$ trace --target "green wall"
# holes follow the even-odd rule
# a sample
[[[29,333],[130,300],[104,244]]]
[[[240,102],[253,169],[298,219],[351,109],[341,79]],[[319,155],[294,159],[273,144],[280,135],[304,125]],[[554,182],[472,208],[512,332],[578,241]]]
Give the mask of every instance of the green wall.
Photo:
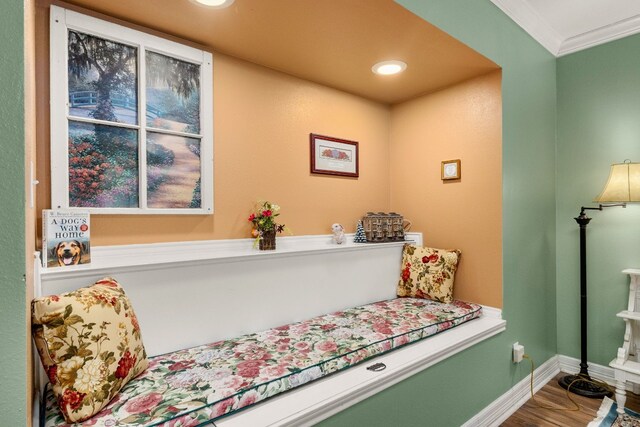
[[[579,357],[578,266],[578,230],[572,217],[600,191],[606,180],[609,164],[629,158],[640,162],[640,36],[629,37],[556,60],[487,0],[397,0],[400,4],[477,50],[503,67],[503,205],[504,317],[507,321],[507,331],[467,350],[352,407],[325,421],[324,426],[364,425],[373,426],[459,426],[527,375],[529,366],[510,363],[511,343],[519,341],[539,364],[557,353]],[[12,0],[3,4],[0,20],[0,52],[11,61],[0,61],[0,83],[5,101],[0,107],[0,133],[3,139],[3,153],[0,157],[0,194],[3,206],[0,239],[4,243],[0,260],[0,333],[2,341],[0,356],[5,364],[0,372],[0,411],[3,425],[24,425],[26,404],[24,250],[23,1]],[[614,356],[622,337],[623,325],[614,315],[626,305],[627,280],[619,271],[628,267],[640,267],[640,205],[592,213],[594,219],[589,227],[590,361],[606,365]]]
[[[467,350],[352,407],[325,421],[324,426],[364,425],[373,426],[459,426],[528,374],[527,364],[515,366],[509,361],[512,342],[520,341],[539,364],[557,353],[579,357],[578,266],[578,230],[573,219],[581,205],[588,204],[599,193],[607,178],[609,164],[627,159],[640,160],[640,36],[634,36],[561,58],[557,61],[487,0],[397,0],[400,4],[477,50],[503,67],[503,185],[504,317],[507,321],[507,331]],[[0,157],[0,193],[3,207],[0,235],[3,247],[0,259],[0,359],[4,362],[0,375],[0,411],[3,425],[24,425],[26,404],[24,250],[23,1],[13,0],[3,3],[0,19],[0,51],[6,60],[0,61],[0,86],[5,102],[0,105],[0,134],[3,140],[3,153]],[[618,272],[626,267],[640,267],[640,205],[595,212],[589,230],[589,360],[605,365],[613,358],[622,338],[623,324],[614,315],[626,305],[627,279]],[[556,70],[557,74],[557,144],[556,148]]]
[[[487,0],[396,0],[402,5],[460,40],[503,67],[503,285],[504,305],[503,316],[507,321],[507,331],[465,351],[350,408],[325,421],[322,426],[459,426],[505,392],[530,372],[528,364],[512,365],[511,360],[511,346],[516,340],[525,345],[526,352],[540,364],[556,354],[556,205],[555,201],[556,129],[556,59]],[[469,210],[469,216],[482,205]],[[482,278],[478,276],[478,286],[482,286]]]
[[[24,7],[22,1],[13,0],[3,2],[0,18],[0,91],[3,97],[0,106],[0,138],[2,142],[2,153],[0,157],[0,198],[2,206],[2,217],[0,221],[0,342],[0,358],[2,365],[0,372],[0,408],[1,424],[5,426],[20,426],[26,424],[26,341],[25,308],[25,246],[24,167],[25,149],[24,126],[24,36],[23,25]]]
[[[596,206],[592,201],[602,190],[607,180],[610,164],[630,159],[640,163],[640,36],[636,35],[560,58],[557,63],[558,100],[557,199],[557,285],[558,353],[580,358],[579,303],[579,228],[573,218],[579,214],[580,206]],[[628,277],[619,272],[626,268],[640,268],[640,205],[631,205],[626,208],[608,208],[603,211],[588,212],[593,219],[587,228],[588,281],[588,361],[605,365],[615,358],[617,349],[622,343],[625,323],[614,315],[626,307],[628,294]]]

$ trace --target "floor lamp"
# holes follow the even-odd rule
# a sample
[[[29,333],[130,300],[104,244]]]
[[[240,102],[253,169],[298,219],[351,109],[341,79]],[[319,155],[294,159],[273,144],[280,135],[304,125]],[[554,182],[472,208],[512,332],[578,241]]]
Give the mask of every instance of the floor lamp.
[[[575,218],[580,230],[580,280],[581,344],[581,355],[580,372],[576,375],[567,375],[560,378],[558,382],[564,388],[576,394],[592,398],[599,398],[611,394],[608,390],[593,383],[588,371],[587,356],[587,278],[586,255],[586,229],[591,219],[586,214],[586,210],[603,210],[603,208],[618,206],[626,207],[626,202],[640,202],[640,163],[633,163],[628,159],[623,163],[611,165],[609,179],[603,191],[594,201],[600,204],[596,207],[582,207],[579,216]]]

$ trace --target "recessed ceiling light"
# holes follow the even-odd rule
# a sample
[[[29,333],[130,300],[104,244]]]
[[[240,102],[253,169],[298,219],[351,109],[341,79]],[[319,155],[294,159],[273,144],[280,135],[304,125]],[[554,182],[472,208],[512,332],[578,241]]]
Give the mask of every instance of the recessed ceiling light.
[[[233,0],[191,0],[192,2],[209,7],[214,8],[224,8],[229,6],[235,1]]]
[[[388,61],[384,61],[377,63],[372,67],[372,71],[377,74],[382,75],[390,75],[399,73],[405,70],[408,65],[404,62],[396,60],[390,60]]]

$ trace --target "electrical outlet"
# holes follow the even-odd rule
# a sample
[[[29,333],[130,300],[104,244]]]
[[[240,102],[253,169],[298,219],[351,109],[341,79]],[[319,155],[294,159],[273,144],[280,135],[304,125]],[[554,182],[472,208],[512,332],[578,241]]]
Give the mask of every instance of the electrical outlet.
[[[519,344],[518,342],[517,342],[513,344],[512,355],[513,364],[514,363],[519,363],[523,360],[524,354],[524,346]]]

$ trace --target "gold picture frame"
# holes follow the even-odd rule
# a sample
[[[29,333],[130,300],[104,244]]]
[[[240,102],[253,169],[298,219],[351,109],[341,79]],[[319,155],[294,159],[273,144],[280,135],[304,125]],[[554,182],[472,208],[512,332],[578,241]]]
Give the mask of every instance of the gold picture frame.
[[[454,159],[452,160],[446,160],[441,162],[441,178],[443,181],[450,180],[456,180],[461,178],[461,159]]]

